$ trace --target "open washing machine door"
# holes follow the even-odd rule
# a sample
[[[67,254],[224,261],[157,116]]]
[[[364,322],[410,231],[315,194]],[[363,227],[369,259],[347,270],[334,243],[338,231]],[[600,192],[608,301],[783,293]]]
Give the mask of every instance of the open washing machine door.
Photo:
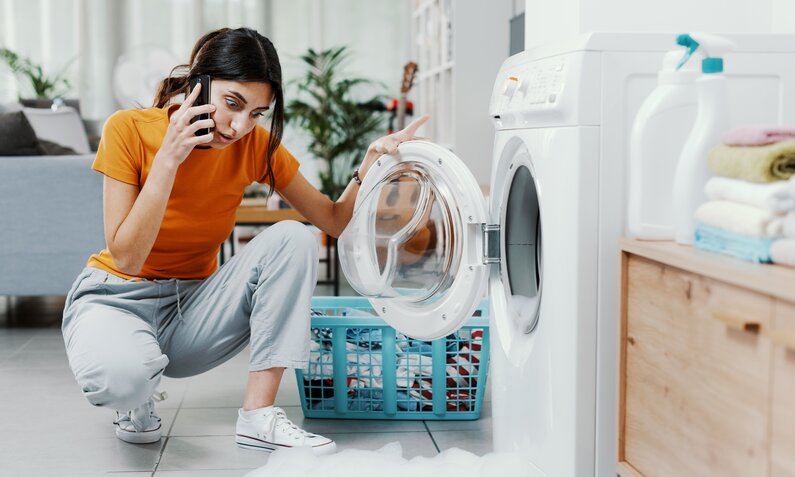
[[[499,249],[499,244],[486,240],[488,228],[486,206],[478,183],[460,159],[448,150],[430,142],[411,141],[399,145],[399,154],[381,156],[369,170],[357,195],[352,219],[338,240],[339,257],[342,269],[353,289],[368,298],[376,311],[388,324],[405,335],[424,340],[431,340],[445,336],[459,328],[474,311],[482,296],[488,280],[487,258],[489,249]]]

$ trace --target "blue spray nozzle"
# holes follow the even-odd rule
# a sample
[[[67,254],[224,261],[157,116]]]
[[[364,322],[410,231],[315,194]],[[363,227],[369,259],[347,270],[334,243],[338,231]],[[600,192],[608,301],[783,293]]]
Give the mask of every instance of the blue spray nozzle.
[[[723,72],[723,57],[730,52],[736,50],[737,46],[729,39],[716,35],[700,32],[694,32],[689,34],[682,34],[677,37],[677,43],[687,48],[687,52],[678,65],[684,65],[696,49],[700,49],[700,52],[703,57],[702,64],[702,72],[707,74]]]
[[[678,70],[682,68],[687,62],[691,57],[693,53],[697,50],[700,44],[696,41],[688,34],[679,34],[676,39],[676,43],[687,48],[685,55],[681,58],[677,65],[676,69]]]

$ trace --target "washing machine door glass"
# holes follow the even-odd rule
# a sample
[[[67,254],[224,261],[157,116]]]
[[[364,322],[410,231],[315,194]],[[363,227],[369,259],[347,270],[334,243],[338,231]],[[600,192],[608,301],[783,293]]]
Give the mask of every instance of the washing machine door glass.
[[[363,295],[377,297],[388,297],[415,302],[443,296],[454,277],[458,256],[454,253],[455,239],[459,226],[450,212],[450,206],[440,188],[421,163],[405,162],[392,170],[361,199],[366,206],[358,211],[356,222],[363,222],[356,239],[358,243],[372,244],[361,248],[359,252],[370,254],[369,260],[362,261],[362,268],[355,267],[351,269],[348,277],[353,287]]]
[[[541,221],[537,190],[532,173],[527,165],[519,164],[513,176],[505,204],[504,235],[504,274],[507,278],[508,302],[511,317],[520,332],[529,333],[535,328],[539,318],[542,262],[541,235]]]
[[[480,243],[480,227],[486,216],[484,200],[477,183],[467,168],[454,154],[432,143],[416,141],[402,144],[397,156],[384,156],[369,170],[357,196],[353,217],[338,242],[341,267],[352,287],[361,294],[368,297],[378,313],[397,330],[415,338],[432,339],[446,335],[458,327],[471,314],[482,295],[486,278],[485,268],[474,251]]]
[[[532,348],[534,333],[538,328],[541,318],[541,299],[544,287],[544,266],[542,247],[543,227],[542,196],[538,181],[537,169],[531,158],[527,145],[520,138],[512,138],[502,148],[500,155],[496,158],[491,198],[491,221],[500,225],[499,267],[493,267],[490,271],[490,298],[495,327],[491,336],[499,341],[501,348],[510,361],[517,366],[524,362]]]

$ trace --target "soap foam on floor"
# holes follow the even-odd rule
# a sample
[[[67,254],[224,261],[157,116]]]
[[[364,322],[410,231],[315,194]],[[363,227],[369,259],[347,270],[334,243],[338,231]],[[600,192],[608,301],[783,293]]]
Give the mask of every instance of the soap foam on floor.
[[[284,449],[274,452],[266,465],[247,474],[246,477],[301,477],[312,476],[335,477],[350,477],[354,475],[386,477],[481,477],[489,475],[527,477],[533,475],[528,465],[518,454],[506,453],[490,453],[481,457],[469,452],[456,448],[448,449],[433,457],[416,457],[409,459],[402,457],[402,447],[399,442],[393,442],[376,451],[347,449],[332,455],[317,456],[305,448]]]

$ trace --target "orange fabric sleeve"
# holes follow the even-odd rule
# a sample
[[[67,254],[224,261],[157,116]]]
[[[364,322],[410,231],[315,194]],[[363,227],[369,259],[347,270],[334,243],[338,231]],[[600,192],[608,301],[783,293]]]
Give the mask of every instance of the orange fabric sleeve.
[[[118,111],[109,117],[104,126],[102,135],[95,159],[92,165],[92,169],[119,181],[140,187],[140,180],[142,168],[143,156],[141,141],[131,117],[126,111]]]

